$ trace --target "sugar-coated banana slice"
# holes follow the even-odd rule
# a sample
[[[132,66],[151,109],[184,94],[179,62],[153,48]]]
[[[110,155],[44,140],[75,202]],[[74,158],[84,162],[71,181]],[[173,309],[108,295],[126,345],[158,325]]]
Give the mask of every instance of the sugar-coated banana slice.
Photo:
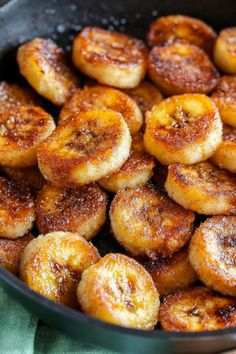
[[[151,26],[148,35],[148,41],[150,46],[162,46],[170,44],[177,42],[191,44],[201,47],[204,50],[209,54],[211,54],[213,50],[214,43],[216,38],[216,34],[214,30],[208,25],[202,21],[198,19],[187,16],[179,15],[170,15],[157,18]]]
[[[53,232],[48,234],[39,236],[30,242],[26,247],[23,253],[20,265],[20,277],[30,288],[42,295],[56,302],[73,307],[77,307],[76,289],[81,277],[82,273],[85,269],[99,261],[100,257],[96,248],[90,243],[76,233],[58,232]]]
[[[122,166],[129,156],[131,145],[131,136],[127,125],[121,114],[115,111],[104,109],[81,112],[61,123],[48,139],[41,144],[38,150],[38,159],[39,167],[44,177],[48,180],[60,186],[76,186],[90,183],[99,179],[115,171]]]
[[[167,165],[178,162],[182,163],[191,164],[205,160],[212,156],[222,141],[222,124],[218,110],[214,103],[206,96],[200,94],[182,94],[184,95],[173,96],[164,100],[158,105],[154,106],[152,110],[146,114],[146,128],[144,136],[144,143],[146,150],[163,164]]]
[[[0,238],[0,266],[6,269],[12,273],[16,275],[18,275],[21,258],[24,250],[27,245],[33,238],[34,237],[30,234],[25,235],[25,236],[17,238],[13,240],[5,238]]]
[[[194,219],[194,213],[181,207],[173,201],[165,194],[161,193],[152,185],[147,185],[120,191],[116,195],[111,204],[110,211],[111,226],[114,235],[117,240],[131,255],[138,256],[146,256],[153,258],[164,256],[169,256],[183,247],[188,242],[191,237]]]
[[[170,198],[174,200],[185,208],[195,211],[200,214],[213,215],[221,214],[230,215],[236,215],[236,176],[224,170],[220,170],[215,166],[208,162],[202,162],[194,165],[186,165],[176,164],[169,166],[167,179],[165,184],[165,188]]]
[[[196,280],[196,274],[188,259],[188,248],[184,248],[179,251],[175,253],[170,257],[162,258],[158,258],[155,260],[147,260],[141,261],[145,268],[151,275],[160,296],[164,296],[175,291],[187,288],[194,284]]]
[[[62,231],[75,232],[86,239],[89,240],[99,232],[104,224],[106,219],[106,204],[107,200],[106,195],[96,184],[87,185],[71,189],[58,187],[50,184],[46,184],[36,199],[36,222],[40,233],[45,234],[54,231]]]
[[[104,86],[98,86],[86,87],[82,90],[80,89],[76,90],[71,99],[64,106],[61,111],[59,119],[59,123],[63,121],[72,115],[77,114],[82,110],[89,110],[93,109],[97,110],[105,108],[114,110],[121,113],[127,124],[130,130],[131,134],[137,133],[140,129],[143,123],[143,117],[141,112],[138,106],[133,99],[124,93],[116,89]]]
[[[41,108],[34,106],[30,107],[22,106],[6,111],[0,113],[0,165],[15,168],[23,168],[32,166],[37,164],[37,159],[36,155],[39,144],[52,133],[55,128],[55,124],[53,118]]]
[[[226,124],[228,124],[234,127],[236,127],[236,75],[223,75],[220,79],[218,84],[213,92],[211,96],[211,98],[214,102],[218,108],[222,121]]]
[[[0,237],[3,237],[13,239],[20,237],[24,235],[33,227],[33,223],[35,218],[34,203],[33,199],[29,191],[23,183],[10,181],[3,177],[0,177]]]
[[[99,184],[105,189],[112,192],[116,192],[120,189],[133,187],[144,184],[149,181],[153,174],[153,169],[155,165],[153,158],[145,151],[143,144],[143,133],[138,133],[132,137],[132,141],[131,152],[130,156],[121,168],[114,173],[104,178],[99,180]]]
[[[136,261],[122,254],[109,254],[104,257],[96,264],[90,267],[83,272],[81,281],[78,286],[77,293],[78,299],[82,309],[86,314],[104,321],[123,326],[147,330],[152,330],[155,326],[158,320],[159,304],[160,306],[159,296],[151,277],[145,269]]]
[[[17,60],[21,74],[26,78],[29,83],[37,92],[57,105],[63,105],[78,85],[78,79],[73,69],[69,65],[66,57],[62,49],[53,41],[51,39],[35,38],[35,39],[20,46],[17,53]]]
[[[162,101],[163,97],[159,89],[152,84],[148,81],[144,79],[136,88],[124,90],[132,99],[134,99],[140,108],[143,114],[152,109],[152,107]]]
[[[222,70],[227,73],[234,74],[236,74],[236,27],[232,27],[230,28],[226,28],[222,30],[216,40],[214,48],[214,60],[217,66]]]
[[[179,43],[174,43],[163,47],[154,47],[149,54],[147,70],[150,78],[161,90],[166,95],[171,95],[185,93],[208,93],[213,90],[217,84],[219,77],[218,72],[205,52],[200,48],[194,45]]]
[[[92,27],[86,27],[76,36],[73,45],[72,55],[75,66],[85,74],[103,84],[120,88],[132,88],[137,86],[145,76],[146,68],[147,49],[145,45],[142,41],[124,34],[108,31],[100,28]]]
[[[215,290],[220,292],[225,295],[236,296],[236,270],[235,266],[236,256],[236,216],[214,216],[205,220],[195,232],[190,242],[189,253],[189,259],[193,267],[197,273],[201,281],[206,285]]]
[[[217,330],[236,326],[236,301],[234,298],[224,297],[222,295],[215,293],[209,289],[204,287],[195,287],[195,288],[183,290],[169,295],[165,298],[160,308],[160,321],[161,325],[164,330],[178,332],[182,331],[187,332],[193,332]]]
[[[236,126],[235,128],[225,125],[224,124],[223,131],[223,138],[222,142],[212,157],[211,160],[217,165],[221,168],[228,170],[233,173],[236,173]]]

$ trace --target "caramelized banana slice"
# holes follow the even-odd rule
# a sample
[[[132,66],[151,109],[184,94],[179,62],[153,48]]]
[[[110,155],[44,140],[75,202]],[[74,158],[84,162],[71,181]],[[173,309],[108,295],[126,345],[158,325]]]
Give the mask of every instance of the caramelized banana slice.
[[[164,194],[160,194],[153,185],[147,185],[125,190],[120,190],[116,195],[111,204],[110,212],[111,226],[115,237],[120,244],[131,254],[135,256],[147,256],[154,259],[158,256],[169,256],[184,246],[189,240],[191,236],[194,219],[194,213],[181,207],[170,199]]]
[[[236,296],[236,270],[235,266],[236,260],[236,216],[214,216],[216,217],[209,218],[204,222],[200,226],[195,232],[191,240],[189,250],[189,260],[196,271],[201,281],[206,285],[226,295]]]
[[[0,266],[8,270],[12,273],[16,275],[18,275],[21,258],[24,250],[27,245],[33,238],[34,237],[30,234],[25,235],[25,236],[17,238],[13,240],[4,238],[0,238]]]
[[[150,30],[148,34],[148,41],[150,46],[162,46],[170,44],[177,42],[196,45],[200,47],[204,50],[209,54],[211,54],[213,50],[214,43],[216,38],[216,33],[212,28],[202,21],[198,19],[187,16],[179,15],[171,15],[157,18],[155,22],[151,26]]]
[[[45,180],[39,170],[38,167],[33,167],[21,169],[17,169],[8,167],[4,167],[3,170],[5,174],[6,174],[8,178],[16,182],[18,182],[23,181],[27,186],[30,190],[32,194],[36,196],[38,193],[42,188],[45,182]]]
[[[188,250],[189,249],[185,248],[175,253],[171,257],[163,258],[159,258],[155,260],[146,260],[143,262],[141,261],[145,268],[151,275],[160,296],[164,296],[172,292],[183,289],[187,288],[194,284],[196,280],[196,274],[189,261],[188,256]]]
[[[160,320],[162,328],[167,331],[173,331],[177,332],[182,331],[188,332],[216,330],[236,326],[236,300],[232,298],[226,297],[215,293],[209,289],[204,287],[197,287],[195,288],[179,291],[166,297],[160,308]]]
[[[82,309],[85,313],[101,320],[123,326],[147,330],[152,330],[155,326],[158,320],[158,314],[160,302],[158,294],[151,277],[145,269],[138,263],[134,260],[122,254],[109,254],[104,257],[96,264],[90,267],[83,272],[81,281],[78,286],[77,293],[78,299]]]
[[[213,92],[211,96],[211,98],[219,109],[220,115],[223,122],[230,125],[234,127],[236,127],[236,75],[225,75],[220,78],[220,79],[218,84]]]
[[[236,176],[226,171],[218,169],[218,168],[208,162],[204,162],[193,165],[186,165],[176,164],[169,166],[167,180],[165,184],[165,188],[170,198],[174,200],[185,208],[198,212],[200,214],[212,215],[219,214],[226,214],[224,215],[236,214]]]
[[[192,164],[206,159],[212,156],[222,141],[222,124],[218,110],[213,102],[207,96],[199,94],[183,94],[185,95],[173,96],[163,101],[146,114],[146,128],[144,138],[144,143],[146,150],[163,164],[167,165],[172,163],[179,162],[188,164]]]
[[[97,110],[105,108],[111,109],[120,113],[121,113],[127,124],[130,130],[131,134],[137,133],[140,129],[143,123],[143,119],[142,114],[139,108],[135,102],[129,96],[122,92],[118,90],[111,88],[103,86],[95,86],[91,87],[85,87],[83,90],[79,89],[75,92],[71,99],[65,105],[62,109],[59,118],[59,122],[63,121],[72,115],[77,114],[82,110],[89,110],[93,109]]]
[[[62,105],[71,95],[78,84],[78,80],[74,71],[69,66],[65,55],[62,49],[54,42],[50,39],[36,38],[35,39],[19,47],[17,54],[17,60],[21,74],[26,78],[29,83],[37,92],[57,105]]]
[[[120,169],[111,175],[100,180],[99,179],[99,184],[105,189],[112,192],[116,192],[120,189],[133,187],[144,184],[149,181],[153,174],[153,169],[155,165],[153,158],[149,155],[146,152],[143,145],[143,137],[142,132],[133,136],[132,139],[131,153],[128,159]]]
[[[55,128],[55,124],[53,118],[40,107],[26,107],[22,107],[12,108],[11,110],[0,113],[0,165],[17,168],[24,168],[36,165],[37,161],[36,153],[39,145],[44,139],[48,137]]]
[[[85,184],[95,181],[113,172],[122,166],[129,156],[131,144],[131,138],[128,127],[120,113],[110,110],[93,110],[80,113],[61,123],[50,137],[41,144],[38,150],[38,159],[39,167],[44,177],[48,180],[61,186],[73,186]]]
[[[236,27],[231,27],[233,28],[226,28],[222,30],[217,38],[214,49],[214,60],[217,66],[222,70],[227,73],[234,74],[236,74]]]
[[[215,67],[214,67],[206,53],[200,48],[189,44],[176,43],[163,47],[154,47],[149,54],[148,63],[148,74],[151,79],[161,90],[166,95],[171,95],[185,93],[208,93],[213,90],[217,84],[219,77],[219,75]]]
[[[158,88],[153,85],[149,82],[145,80],[144,79],[136,88],[124,90],[132,99],[134,99],[140,108],[143,114],[152,109],[153,106],[161,102],[163,98],[163,97],[161,93]]]
[[[223,134],[223,140],[222,142],[210,160],[220,167],[228,170],[233,173],[236,173],[236,126],[235,128],[228,126],[224,125]]]
[[[146,68],[147,49],[145,45],[142,41],[124,34],[111,32],[100,28],[92,27],[86,27],[74,38],[72,54],[74,65],[86,75],[97,80],[100,83],[120,88],[132,88],[137,86],[145,76]]]
[[[0,177],[0,237],[3,237],[13,239],[24,235],[33,227],[33,223],[35,218],[33,198],[23,183],[10,181],[3,177]]]
[[[96,248],[90,243],[76,233],[57,232],[53,232],[46,235],[40,235],[29,243],[24,250],[20,266],[20,277],[31,289],[48,298],[59,303],[73,307],[77,307],[76,290],[77,286],[81,278],[81,274],[85,269],[99,261],[100,257]]]
[[[58,187],[47,183],[39,194],[36,201],[36,222],[40,233],[45,234],[54,231],[61,231],[76,232],[81,236],[88,240],[95,236],[100,230],[104,224],[106,219],[106,204],[107,200],[106,195],[97,185],[88,185],[71,189]]]

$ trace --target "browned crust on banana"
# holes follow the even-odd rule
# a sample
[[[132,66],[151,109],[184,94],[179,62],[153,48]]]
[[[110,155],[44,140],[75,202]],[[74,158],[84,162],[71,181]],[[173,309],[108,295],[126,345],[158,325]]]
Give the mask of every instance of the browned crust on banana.
[[[225,297],[210,290],[210,289],[203,287],[194,288],[180,291],[173,294],[167,295],[160,307],[160,320],[162,328],[167,331],[173,331],[177,332],[182,331],[192,332],[196,328],[191,324],[197,321],[199,322],[197,328],[198,331],[213,330],[221,329],[236,326],[236,300],[233,298]],[[178,306],[175,310],[173,309]]]
[[[34,237],[30,234],[25,235],[25,236],[12,240],[4,238],[0,238],[0,266],[1,266],[13,273],[13,274],[18,275],[21,258],[24,250],[26,246],[33,238]]]
[[[148,42],[150,46],[162,46],[174,43],[174,42],[187,43],[195,45],[200,47],[204,50],[211,55],[216,37],[216,33],[212,28],[202,21],[198,19],[187,16],[179,15],[171,15],[157,18],[151,26],[150,30],[148,34]]]
[[[149,54],[148,63],[148,76],[160,87],[164,94],[169,95],[185,93],[208,93],[213,90],[217,84],[219,77],[218,72],[208,57],[201,48],[187,44],[176,43],[163,47],[154,47]]]

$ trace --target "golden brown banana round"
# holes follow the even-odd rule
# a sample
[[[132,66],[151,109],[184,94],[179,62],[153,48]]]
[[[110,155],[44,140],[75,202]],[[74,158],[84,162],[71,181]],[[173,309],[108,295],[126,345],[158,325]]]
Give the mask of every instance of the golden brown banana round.
[[[222,142],[214,154],[211,159],[212,161],[213,162],[221,168],[228,170],[233,173],[236,173],[236,126],[235,128],[228,126],[224,125],[223,130],[223,138]]]
[[[166,96],[185,93],[204,93],[206,94],[213,90],[217,84],[219,77],[218,72],[205,52],[200,48],[194,45],[178,43],[174,43],[163,47],[154,47],[149,54],[147,70],[150,78],[161,90]]]
[[[42,188],[45,182],[45,180],[39,170],[38,167],[34,166],[34,167],[19,169],[8,167],[4,167],[3,170],[4,174],[10,179],[16,182],[20,182],[21,181],[25,183],[35,197]]]
[[[152,330],[155,326],[158,320],[159,304],[160,306],[159,296],[151,277],[145,269],[136,261],[122,254],[109,254],[104,257],[96,264],[90,267],[83,272],[81,281],[77,289],[77,296],[82,309],[85,313],[101,320],[126,327],[130,327],[147,330]]]
[[[163,188],[167,177],[168,171],[168,167],[157,162],[156,162],[154,167],[152,179],[158,187]]]
[[[40,107],[33,106],[31,107],[24,106],[18,107],[0,113],[0,165],[15,168],[23,168],[32,166],[37,164],[36,152],[39,145],[44,139],[48,137],[55,128],[55,124],[53,118]]]
[[[6,269],[12,273],[16,275],[18,275],[20,262],[24,250],[27,245],[33,238],[32,234],[27,234],[27,235],[17,238],[13,240],[4,238],[0,238],[0,266]]]
[[[224,170],[220,170],[215,166],[208,162],[202,162],[194,165],[186,165],[176,164],[169,166],[167,179],[165,184],[165,188],[170,198],[174,200],[185,208],[195,211],[200,214],[213,215],[221,214],[230,215],[236,215],[236,176]]]
[[[21,74],[26,78],[29,83],[37,92],[57,105],[63,105],[78,85],[78,79],[73,69],[68,64],[67,59],[62,49],[53,41],[51,39],[35,38],[35,39],[20,46],[17,53],[17,60]]]
[[[132,99],[134,99],[140,108],[143,114],[152,109],[153,106],[161,102],[163,98],[163,97],[161,93],[157,87],[156,87],[148,81],[144,79],[136,88],[124,90]]]
[[[127,95],[119,90],[104,86],[100,86],[96,85],[98,86],[86,87],[82,90],[80,89],[76,90],[71,99],[64,106],[61,111],[59,119],[59,123],[63,121],[72,115],[77,114],[82,110],[89,110],[93,109],[97,110],[105,108],[114,110],[121,113],[127,124],[130,130],[131,134],[137,133],[140,129],[143,123],[143,117],[141,112],[138,106],[133,99],[132,99]]]
[[[111,175],[108,176],[99,180],[99,184],[105,189],[112,192],[116,192],[120,189],[133,187],[144,184],[149,181],[153,174],[153,169],[155,165],[154,160],[150,155],[148,155],[144,148],[143,141],[143,133],[138,133],[132,137],[131,153],[130,156],[121,168]]]
[[[189,259],[193,267],[197,273],[201,281],[206,285],[215,290],[220,292],[225,295],[236,296],[236,270],[235,266],[236,258],[236,244],[235,240],[236,228],[236,216],[214,216],[205,220],[195,232],[190,242],[189,253]]]
[[[32,197],[29,191],[23,183],[10,181],[3,177],[0,177],[0,237],[3,237],[13,239],[20,237],[24,235],[33,227],[33,223],[35,218],[34,206],[34,202]]]
[[[201,47],[205,51],[209,54],[211,54],[213,50],[214,43],[216,38],[216,34],[214,30],[208,25],[202,21],[198,19],[192,17],[180,15],[170,15],[157,18],[151,26],[148,35],[148,41],[150,46],[162,46],[170,44],[177,42],[191,44]]]
[[[73,43],[72,54],[73,61],[76,67],[82,71],[86,75],[97,80],[99,83],[120,88],[132,88],[137,86],[145,76],[146,66],[147,49],[145,45],[142,41],[124,34],[108,31],[100,28],[92,27],[86,27],[76,36]]]
[[[20,265],[20,277],[30,288],[42,295],[56,302],[73,307],[77,307],[76,289],[81,277],[82,273],[85,269],[99,261],[100,257],[96,248],[90,243],[76,233],[60,232],[53,232],[46,235],[41,235],[31,241],[26,247],[23,253]]]
[[[173,201],[165,194],[158,192],[154,185],[147,185],[120,191],[116,195],[111,204],[110,211],[111,226],[114,235],[118,242],[133,256],[146,256],[153,258],[164,256],[169,256],[183,247],[189,241],[192,231],[194,219],[194,213],[181,207]]]
[[[217,66],[222,70],[227,73],[234,74],[236,74],[236,27],[232,27],[230,28],[226,28],[222,30],[216,40],[214,48],[214,60]]]
[[[172,292],[183,289],[187,288],[194,284],[196,280],[196,274],[188,259],[188,250],[189,249],[185,248],[175,253],[171,257],[163,258],[158,258],[155,260],[149,260],[141,261],[145,268],[151,275],[153,279],[155,285],[160,296],[164,296]]]
[[[166,99],[146,114],[146,128],[144,136],[144,143],[146,150],[163,164],[167,165],[178,162],[182,163],[191,164],[204,160],[212,156],[222,141],[222,124],[218,110],[214,103],[206,96],[201,94],[182,94],[184,95],[173,96]]]
[[[45,234],[54,231],[61,231],[76,232],[87,240],[89,240],[99,232],[104,224],[106,219],[106,203],[107,201],[106,194],[95,184],[83,186],[72,189],[58,187],[50,184],[46,184],[36,199],[36,222],[40,233]]]
[[[191,332],[217,330],[230,327],[236,327],[236,301],[234,298],[226,297],[216,293],[205,287],[197,287],[184,290],[168,295],[165,299],[160,308],[160,321],[161,325],[164,330],[178,332],[182,331]]]
[[[222,121],[226,124],[228,124],[234,127],[236,127],[236,75],[225,75],[220,78],[220,79],[218,84],[213,92],[211,96],[211,98],[214,102],[218,108]]]
[[[60,186],[76,186],[90,183],[99,179],[115,171],[122,166],[129,156],[131,144],[131,137],[128,127],[121,114],[112,110],[102,109],[82,112],[61,123],[48,139],[41,144],[38,150],[38,161],[39,167],[44,177],[48,180]]]

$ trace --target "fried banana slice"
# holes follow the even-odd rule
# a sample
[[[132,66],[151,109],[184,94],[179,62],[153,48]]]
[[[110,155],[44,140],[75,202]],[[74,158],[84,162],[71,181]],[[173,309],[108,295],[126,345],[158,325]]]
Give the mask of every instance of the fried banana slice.
[[[75,73],[68,63],[65,55],[62,49],[53,41],[51,39],[35,38],[35,39],[20,46],[17,53],[17,60],[21,74],[22,74],[33,88],[41,95],[57,105],[63,105],[73,92],[78,84],[78,79]]]
[[[148,61],[147,71],[150,78],[161,90],[166,95],[172,95],[186,93],[208,93],[214,89],[218,82],[219,74],[207,55],[202,49],[194,45],[178,43],[174,43],[170,45],[162,47],[154,47],[149,54]]]
[[[18,275],[19,271],[19,267],[22,255],[24,250],[27,245],[33,238],[34,237],[30,234],[25,235],[25,236],[17,238],[13,240],[4,238],[0,238],[0,266],[6,269],[12,273],[16,275]]]
[[[115,171],[122,166],[129,156],[131,145],[131,136],[127,125],[120,113],[110,110],[100,110],[83,111],[61,123],[48,139],[41,144],[38,150],[38,161],[39,167],[44,177],[48,180],[60,186],[76,186],[90,183],[99,179]]]
[[[73,61],[76,67],[82,71],[86,75],[97,80],[99,83],[120,88],[132,88],[137,86],[145,76],[146,70],[147,49],[145,45],[142,41],[124,34],[108,31],[100,28],[92,27],[85,27],[75,38],[73,43],[72,54]]]
[[[233,173],[236,173],[236,126],[235,128],[228,126],[224,125],[223,130],[223,138],[222,142],[214,154],[211,159],[212,161],[213,162],[221,168],[223,168]]]
[[[215,166],[208,162],[203,162],[193,165],[186,165],[176,164],[169,166],[167,179],[165,184],[165,188],[170,198],[174,200],[185,208],[195,211],[200,214],[211,215],[223,214],[228,215],[232,215],[236,214],[236,176],[224,170],[220,170]]]
[[[100,257],[96,248],[90,243],[76,233],[57,232],[53,232],[46,235],[41,235],[31,241],[26,247],[23,253],[20,265],[20,277],[30,288],[42,295],[58,303],[73,307],[77,307],[76,289],[81,277],[82,273],[85,269],[99,261]]]
[[[145,269],[136,261],[122,254],[109,254],[104,257],[96,264],[90,267],[83,272],[81,281],[77,289],[77,296],[82,309],[86,314],[104,321],[123,326],[147,330],[152,330],[155,326],[158,320],[159,304],[160,306],[159,296],[151,277]]]
[[[168,295],[164,300],[160,308],[160,319],[161,325],[164,330],[178,332],[182,331],[187,332],[192,332],[217,330],[236,326],[236,301],[234,298],[224,297],[222,295],[215,293],[209,289],[204,287],[195,287],[195,288],[184,290]]]
[[[34,203],[33,199],[29,191],[23,183],[10,181],[3,177],[0,177],[0,237],[3,237],[13,239],[20,237],[24,235],[33,227],[33,223],[35,218]]]
[[[41,108],[33,106],[32,107],[23,106],[14,108],[8,111],[0,112],[0,164],[7,167],[20,168],[30,167],[37,164],[37,159],[36,154],[39,144],[52,133],[55,128],[55,124],[53,118]]]
[[[163,98],[162,94],[161,93],[157,87],[156,87],[148,81],[144,79],[136,88],[124,90],[136,103],[137,103],[141,110],[143,114],[152,109],[153,106],[161,102]]]
[[[206,285],[215,290],[220,292],[225,295],[236,296],[236,270],[235,266],[236,260],[236,216],[215,216],[208,219],[200,225],[200,226],[195,232],[190,242],[189,253],[189,259],[193,267],[197,273],[201,281]]]
[[[151,275],[153,279],[155,285],[160,296],[164,296],[170,293],[187,288],[194,284],[197,278],[196,274],[188,259],[188,248],[185,248],[175,253],[170,257],[162,258],[158,258],[155,260],[149,260],[141,261],[145,268]]]
[[[218,84],[213,92],[211,96],[211,98],[214,102],[218,108],[220,113],[221,118],[224,123],[236,127],[236,75],[225,75],[220,78],[220,79]]]
[[[182,163],[191,164],[205,160],[213,155],[222,140],[222,124],[218,110],[214,103],[206,96],[201,94],[182,94],[184,95],[173,96],[166,99],[146,114],[146,128],[144,136],[144,143],[146,150],[163,164],[167,165],[178,162]]]
[[[138,133],[132,137],[131,153],[130,156],[124,164],[119,170],[105,178],[99,180],[99,184],[105,189],[112,192],[116,192],[120,189],[134,187],[144,184],[150,180],[153,174],[153,169],[155,165],[154,160],[149,154],[145,151],[143,143],[143,133]]]
[[[95,86],[91,87],[85,87],[83,90],[79,89],[75,92],[70,100],[64,106],[61,111],[59,119],[59,123],[63,121],[72,115],[78,114],[82,110],[90,110],[92,109],[97,110],[105,108],[114,110],[121,113],[127,124],[130,130],[131,134],[137,133],[140,129],[143,123],[143,117],[141,112],[138,106],[133,99],[132,99],[127,95],[119,90],[104,86]]]
[[[110,212],[111,225],[113,233],[118,242],[133,256],[147,256],[152,258],[169,256],[183,247],[189,240],[192,233],[194,218],[194,213],[181,207],[173,201],[165,194],[160,194],[153,185],[147,185],[120,191],[116,195],[111,203]]]
[[[104,224],[106,219],[106,206],[107,198],[105,193],[96,184],[88,185],[71,189],[58,187],[47,183],[39,194],[36,200],[36,222],[40,233],[45,234],[54,231],[61,231],[76,232],[87,240],[89,240],[99,232]]]
[[[236,74],[236,27],[232,27],[230,28],[226,28],[222,30],[216,40],[214,48],[214,60],[217,66],[222,70],[227,73],[234,74]]]
[[[200,47],[209,54],[212,54],[214,43],[217,35],[213,29],[201,20],[187,16],[179,15],[171,15],[157,18],[151,26],[148,35],[148,42],[150,46],[163,46],[171,44],[176,42],[188,44],[192,44]]]

